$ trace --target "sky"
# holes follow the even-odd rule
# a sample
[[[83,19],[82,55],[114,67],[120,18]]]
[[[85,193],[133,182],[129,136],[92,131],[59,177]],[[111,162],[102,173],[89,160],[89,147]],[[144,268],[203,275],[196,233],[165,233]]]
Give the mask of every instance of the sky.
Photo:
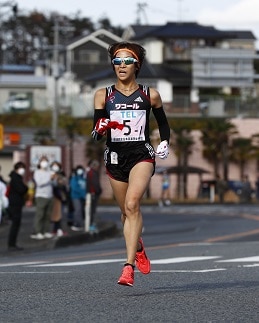
[[[259,40],[259,0],[218,0],[214,1],[202,0],[149,0],[143,1],[132,0],[128,1],[110,0],[106,1],[102,0],[73,0],[51,0],[15,0],[20,10],[25,13],[36,9],[43,12],[57,11],[59,13],[72,16],[79,12],[81,16],[90,18],[92,22],[97,23],[100,18],[109,18],[113,26],[120,26],[125,27],[130,24],[135,24],[138,18],[142,24],[165,24],[171,21],[180,21],[185,22],[190,21],[199,23],[205,25],[210,25],[222,30],[247,30],[252,31],[257,39]],[[257,41],[256,45],[259,50],[259,41]],[[0,4],[4,2],[0,0]]]

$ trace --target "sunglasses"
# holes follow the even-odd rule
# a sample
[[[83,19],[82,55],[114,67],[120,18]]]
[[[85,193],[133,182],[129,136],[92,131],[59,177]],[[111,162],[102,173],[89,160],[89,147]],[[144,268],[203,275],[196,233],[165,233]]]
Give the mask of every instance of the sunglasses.
[[[130,65],[138,62],[139,61],[132,57],[121,58],[117,57],[117,58],[112,59],[112,63],[115,65],[121,65],[122,63],[122,62],[126,64],[126,65]]]

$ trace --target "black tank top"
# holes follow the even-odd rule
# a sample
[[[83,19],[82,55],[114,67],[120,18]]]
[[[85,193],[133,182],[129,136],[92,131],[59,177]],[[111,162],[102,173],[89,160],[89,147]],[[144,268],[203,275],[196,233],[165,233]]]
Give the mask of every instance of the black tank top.
[[[122,130],[116,129],[112,129],[107,132],[107,140],[106,142],[107,146],[116,151],[134,149],[141,146],[146,143],[150,143],[149,130],[149,119],[151,107],[150,94],[149,87],[139,84],[139,88],[129,96],[126,96],[116,89],[114,85],[106,88],[106,98],[105,107],[108,117],[111,121],[116,121],[125,126]]]

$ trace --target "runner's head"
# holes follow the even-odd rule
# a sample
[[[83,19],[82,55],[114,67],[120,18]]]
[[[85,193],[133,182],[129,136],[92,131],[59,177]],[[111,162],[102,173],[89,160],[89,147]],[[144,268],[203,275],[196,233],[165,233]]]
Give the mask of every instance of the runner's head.
[[[145,57],[146,52],[144,48],[140,45],[136,43],[124,42],[118,42],[113,44],[108,48],[108,52],[111,59],[111,61],[118,56],[120,56],[118,54],[122,51],[126,51],[128,52],[130,57],[132,57],[137,61],[133,63],[137,66],[136,67],[135,76],[137,77],[141,68],[143,62]],[[112,62],[112,64],[114,70],[114,65]]]

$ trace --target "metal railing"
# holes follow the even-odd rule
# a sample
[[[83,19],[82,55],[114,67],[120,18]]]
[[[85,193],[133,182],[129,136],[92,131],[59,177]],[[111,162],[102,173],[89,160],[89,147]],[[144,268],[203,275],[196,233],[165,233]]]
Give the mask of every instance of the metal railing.
[[[208,116],[206,117],[214,116],[230,118],[239,117],[259,118],[259,98],[252,98],[245,100],[239,97],[207,96],[201,96],[200,101],[197,105],[197,109],[194,109],[192,104],[188,95],[174,95],[174,100],[172,105],[168,105],[167,111],[168,115],[176,116],[179,115],[193,116],[194,113],[198,116]]]
[[[239,97],[207,96],[200,96],[200,102],[195,106],[191,103],[189,95],[175,95],[172,103],[169,102],[164,104],[167,115],[172,116],[204,116],[211,117],[216,116],[229,118],[242,117],[259,118],[259,98],[252,98],[245,100]],[[91,117],[93,113],[93,100],[84,96],[72,95],[74,96],[67,96],[66,99],[59,97],[58,102],[58,110],[59,114],[65,113],[70,114],[75,117]],[[42,96],[33,96],[32,109],[40,111],[47,110],[52,108],[48,98]],[[0,108],[0,114],[5,112],[2,105]]]

